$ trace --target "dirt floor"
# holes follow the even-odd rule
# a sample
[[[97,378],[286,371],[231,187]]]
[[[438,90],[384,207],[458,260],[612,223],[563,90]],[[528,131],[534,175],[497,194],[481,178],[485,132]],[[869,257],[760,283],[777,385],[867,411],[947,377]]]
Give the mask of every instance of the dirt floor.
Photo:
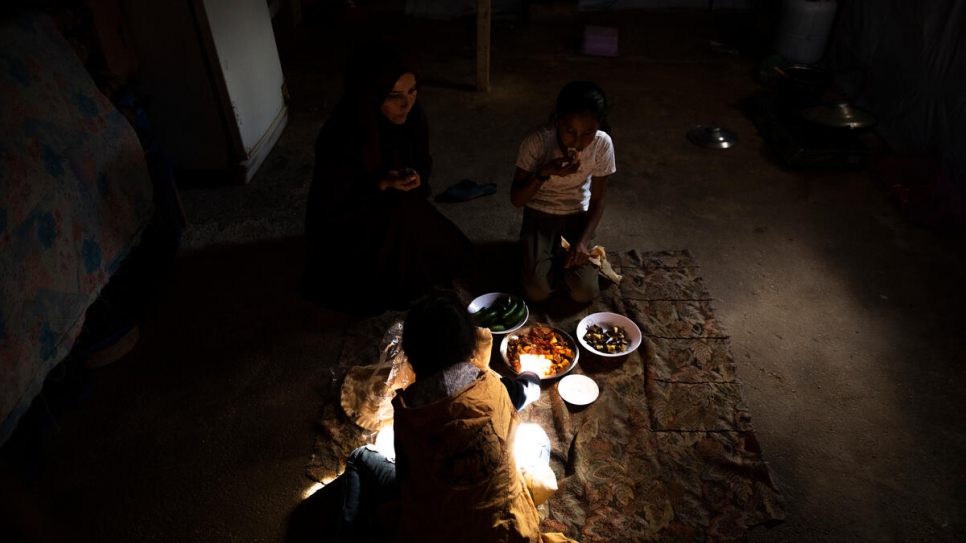
[[[750,542],[875,541],[962,541],[966,539],[966,421],[960,392],[966,384],[965,343],[958,326],[966,265],[961,240],[912,225],[900,217],[875,177],[865,171],[807,172],[783,170],[743,110],[744,100],[763,89],[755,79],[754,26],[746,17],[695,11],[593,13],[559,21],[530,22],[498,17],[493,32],[492,91],[475,93],[474,21],[416,21],[391,13],[372,13],[360,27],[309,19],[300,29],[297,50],[283,61],[291,101],[288,129],[249,186],[182,191],[188,222],[183,248],[159,305],[142,327],[139,344],[127,357],[94,373],[94,393],[86,403],[61,415],[47,434],[39,477],[24,488],[32,515],[69,534],[72,541],[282,541],[288,516],[312,484],[304,475],[321,400],[334,385],[330,369],[338,355],[345,317],[309,306],[294,293],[304,257],[300,233],[316,132],[341,93],[341,68],[352,41],[372,27],[392,25],[418,52],[423,76],[420,96],[431,122],[435,193],[464,178],[499,184],[498,194],[461,204],[440,205],[441,210],[478,242],[512,243],[522,215],[508,200],[517,146],[528,129],[544,121],[561,86],[572,79],[594,79],[608,92],[617,161],[597,242],[612,250],[689,249],[696,257],[732,345],[753,427],[788,507],[784,524],[750,531]],[[575,51],[584,24],[594,22],[620,27],[620,57],[580,57]],[[710,150],[690,144],[684,133],[693,125],[713,122],[736,132],[741,142],[730,150]],[[333,235],[333,249],[352,240],[350,232]],[[744,55],[711,46],[712,39],[731,44]]]

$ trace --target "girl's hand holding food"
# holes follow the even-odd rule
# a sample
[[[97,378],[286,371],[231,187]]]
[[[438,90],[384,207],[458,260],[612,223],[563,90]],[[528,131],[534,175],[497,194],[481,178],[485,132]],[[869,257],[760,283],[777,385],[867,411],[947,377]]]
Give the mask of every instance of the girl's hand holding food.
[[[571,246],[568,252],[565,264],[565,268],[577,267],[588,262],[591,256],[587,247],[586,244],[578,243]]]
[[[395,170],[388,171],[384,177],[379,182],[379,189],[384,191],[390,188],[405,192],[415,189],[421,185],[421,179],[418,172],[409,168],[405,168],[402,172]]]
[[[575,161],[568,157],[558,157],[541,167],[541,168],[536,172],[542,176],[564,176],[577,172],[580,165],[579,160]]]

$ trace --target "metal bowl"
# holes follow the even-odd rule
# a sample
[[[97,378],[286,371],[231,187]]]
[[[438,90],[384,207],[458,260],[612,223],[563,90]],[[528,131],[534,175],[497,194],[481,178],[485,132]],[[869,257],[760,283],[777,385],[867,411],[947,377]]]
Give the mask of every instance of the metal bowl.
[[[738,137],[734,133],[716,125],[698,125],[689,130],[686,135],[689,140],[696,145],[708,148],[721,149],[725,149],[735,146],[738,142]]]
[[[567,333],[559,328],[544,324],[539,324],[541,326],[550,327],[564,339],[574,354],[574,357],[569,366],[563,370],[551,376],[541,376],[542,380],[556,379],[572,371],[577,365],[579,357],[579,349],[575,340]],[[500,352],[503,359],[510,370],[516,374],[519,374],[513,367],[507,355],[508,342],[513,338],[527,335],[533,327],[539,325],[535,324],[520,329],[513,333],[505,335],[500,345]]]
[[[800,112],[803,118],[817,126],[857,135],[868,131],[875,127],[878,119],[874,114],[845,102],[829,105],[823,105],[806,108]]]
[[[779,92],[785,97],[797,102],[801,103],[818,101],[826,91],[831,80],[831,73],[827,70],[813,66],[801,64],[792,64],[783,66],[775,66],[775,71],[780,75],[777,79]]]

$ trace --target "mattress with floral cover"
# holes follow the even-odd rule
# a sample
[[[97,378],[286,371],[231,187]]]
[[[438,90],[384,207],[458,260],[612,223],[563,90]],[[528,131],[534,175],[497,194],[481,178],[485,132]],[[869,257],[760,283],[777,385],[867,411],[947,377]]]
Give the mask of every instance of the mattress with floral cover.
[[[85,312],[134,245],[152,214],[152,187],[141,146],[132,127],[95,85],[79,58],[48,17],[39,11],[0,21],[0,241],[0,445],[8,438],[20,416],[40,390],[46,375],[67,355],[82,328]]]

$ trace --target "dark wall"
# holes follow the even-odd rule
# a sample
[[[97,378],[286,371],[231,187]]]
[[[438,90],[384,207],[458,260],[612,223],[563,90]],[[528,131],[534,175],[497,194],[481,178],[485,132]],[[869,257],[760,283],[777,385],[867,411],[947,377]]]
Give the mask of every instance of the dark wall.
[[[966,41],[966,2],[959,0],[932,0],[915,2],[908,0],[840,0],[839,21],[831,39],[827,56],[834,69],[859,67],[867,71],[869,78],[863,78],[859,70],[843,75],[841,83],[849,92],[860,94],[855,101],[876,113],[880,119],[878,131],[898,154],[934,157],[947,177],[961,192],[966,192]]]

